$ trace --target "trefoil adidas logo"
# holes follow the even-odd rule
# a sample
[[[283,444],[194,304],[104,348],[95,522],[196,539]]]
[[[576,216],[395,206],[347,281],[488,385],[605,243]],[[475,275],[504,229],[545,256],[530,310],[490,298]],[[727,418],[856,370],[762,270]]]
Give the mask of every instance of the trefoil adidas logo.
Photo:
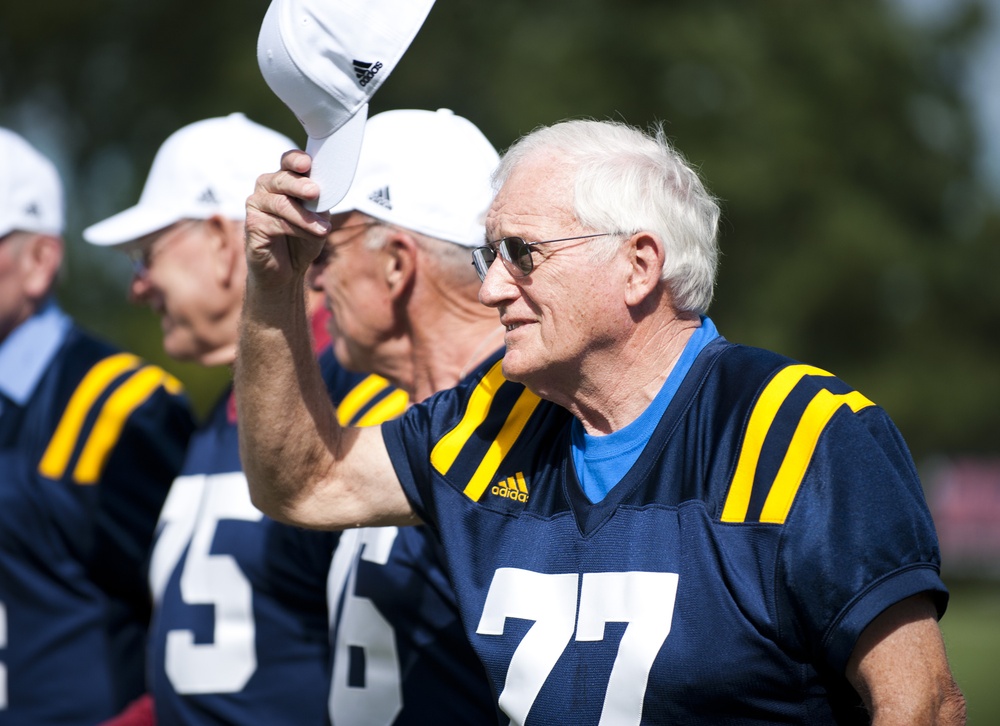
[[[207,204],[218,204],[217,198],[212,189],[208,187],[201,193],[197,200],[198,203]]]
[[[529,495],[526,481],[522,472],[516,472],[514,476],[505,479],[500,481],[492,487],[491,492],[494,495],[524,503],[528,501]]]
[[[368,63],[355,59],[353,62],[353,67],[360,86],[364,88],[383,67],[382,62]]]
[[[391,211],[392,209],[392,204],[390,199],[389,188],[387,186],[373,191],[368,197],[369,200]]]
[[[41,213],[37,203],[31,202],[24,208],[23,213],[27,216],[36,217],[40,217]]]

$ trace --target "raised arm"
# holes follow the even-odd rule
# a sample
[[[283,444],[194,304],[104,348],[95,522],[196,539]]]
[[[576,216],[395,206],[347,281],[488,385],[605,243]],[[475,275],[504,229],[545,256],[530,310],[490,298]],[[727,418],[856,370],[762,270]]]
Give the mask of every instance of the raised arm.
[[[248,276],[235,372],[235,380],[241,456],[254,504],[274,519],[306,527],[325,528],[415,523],[414,516],[390,461],[379,428],[352,429],[340,427],[313,354],[304,302],[305,273],[325,242],[330,223],[324,217],[305,209],[300,200],[318,198],[318,186],[304,175],[310,170],[310,158],[300,151],[283,155],[281,171],[261,176],[247,204],[246,245]]]
[[[965,701],[950,672],[934,605],[927,595],[917,595],[893,605],[875,619],[862,633],[847,666],[847,678],[861,695],[875,725],[882,726],[952,725],[958,726],[966,723]]]

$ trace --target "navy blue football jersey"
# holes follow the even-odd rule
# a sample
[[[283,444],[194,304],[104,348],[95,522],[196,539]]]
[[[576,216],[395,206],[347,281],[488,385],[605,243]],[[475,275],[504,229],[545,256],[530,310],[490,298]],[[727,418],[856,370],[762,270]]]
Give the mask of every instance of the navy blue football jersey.
[[[275,522],[253,507],[239,457],[236,412],[229,392],[192,439],[183,471],[173,484],[161,515],[150,570],[150,582],[155,604],[149,651],[150,682],[159,726],[213,724],[326,724],[330,674],[330,655],[326,581],[338,535],[331,532],[308,531]],[[344,424],[354,423],[387,408],[397,414],[406,406],[383,378],[344,372],[324,354],[321,369]]]
[[[430,721],[452,724],[481,724],[496,721],[494,701],[485,673],[462,630],[454,594],[442,563],[442,553],[438,539],[426,526],[355,529],[343,532],[330,569],[328,595],[331,618],[332,666],[329,712],[333,726],[405,726],[422,726]],[[357,419],[355,425],[375,425],[404,413],[407,401],[402,391],[394,391],[398,405],[382,405]],[[337,362],[321,359],[322,368],[329,381]],[[342,423],[346,422],[351,411],[342,402],[337,410]],[[377,386],[380,378],[373,376],[369,386]]]
[[[330,714],[333,725],[420,726],[427,723],[480,724],[496,722],[494,699],[484,671],[463,632],[453,591],[443,567],[440,545],[427,526],[356,529],[343,532],[334,558],[329,581],[331,610],[333,618],[333,677],[330,695]]]
[[[907,447],[884,411],[840,380],[819,369],[717,338],[699,354],[635,464],[598,504],[583,495],[570,455],[570,413],[503,378],[499,357],[488,362],[464,386],[437,395],[382,428],[396,471],[418,515],[440,534],[467,635],[486,668],[502,710],[512,723],[867,723],[867,716],[842,673],[859,634],[884,608],[910,595],[930,591],[942,613],[948,596],[940,579],[937,539]]]
[[[0,357],[0,724],[95,724],[115,714],[144,690],[143,667],[145,635],[150,607],[144,569],[157,517],[171,481],[180,468],[193,421],[179,381],[162,370],[96,339],[75,326],[52,305],[5,339]],[[21,388],[14,380],[29,382]]]

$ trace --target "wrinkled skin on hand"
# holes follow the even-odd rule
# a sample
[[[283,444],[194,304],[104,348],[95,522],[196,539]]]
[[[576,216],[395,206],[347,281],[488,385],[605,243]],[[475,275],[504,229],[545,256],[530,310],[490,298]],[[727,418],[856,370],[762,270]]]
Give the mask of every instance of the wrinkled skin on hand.
[[[283,154],[280,171],[262,175],[258,178],[253,194],[247,199],[245,232],[247,264],[250,277],[257,286],[264,288],[285,287],[304,276],[310,264],[321,251],[330,228],[328,213],[316,213],[305,208],[303,201],[313,200],[319,197],[319,187],[307,176],[311,167],[311,158],[302,151],[293,150]]]

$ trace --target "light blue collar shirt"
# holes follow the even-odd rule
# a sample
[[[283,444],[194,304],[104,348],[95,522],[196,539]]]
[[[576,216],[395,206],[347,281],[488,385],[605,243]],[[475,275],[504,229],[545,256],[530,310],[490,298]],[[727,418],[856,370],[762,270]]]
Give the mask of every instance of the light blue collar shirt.
[[[15,329],[0,345],[0,394],[21,406],[27,403],[63,342],[72,325],[72,321],[58,306],[54,301],[50,300],[34,315]],[[4,401],[0,398],[0,415]]]

